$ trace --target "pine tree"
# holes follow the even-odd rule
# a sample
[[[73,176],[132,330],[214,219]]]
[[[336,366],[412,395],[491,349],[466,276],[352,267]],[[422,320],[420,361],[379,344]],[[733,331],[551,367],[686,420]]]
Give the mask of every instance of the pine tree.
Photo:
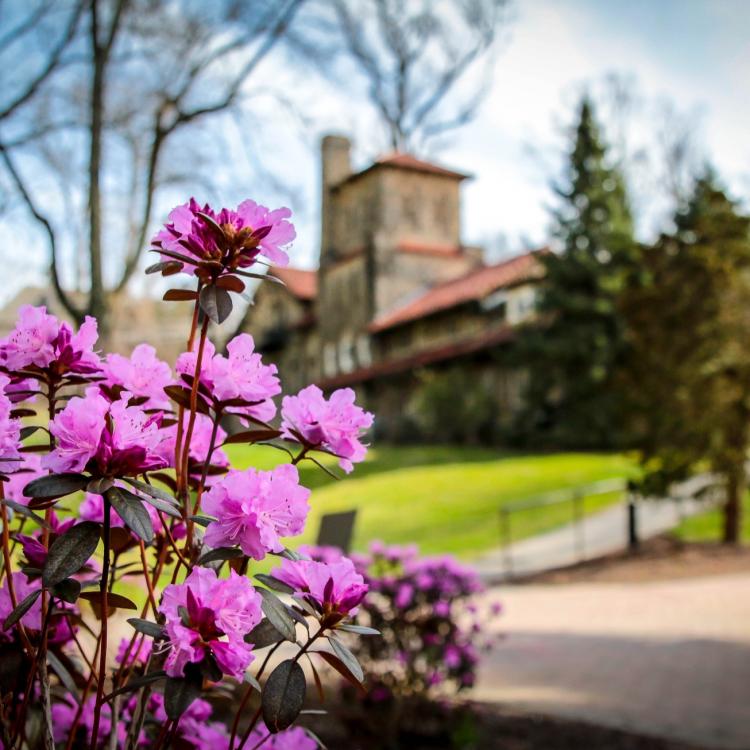
[[[545,274],[539,289],[537,322],[522,333],[518,349],[519,361],[529,369],[528,407],[522,416],[522,429],[534,438],[545,436],[554,444],[584,447],[614,447],[622,442],[622,408],[617,393],[610,387],[623,351],[623,327],[618,305],[619,296],[629,277],[638,272],[638,247],[633,238],[633,224],[623,176],[609,161],[607,151],[596,122],[592,103],[585,97],[580,105],[579,116],[564,187],[556,189],[561,203],[554,213],[554,233],[561,251],[543,256]]]
[[[739,542],[742,498],[746,486],[745,463],[750,442],[750,219],[739,212],[710,171],[696,181],[689,204],[675,216],[675,231],[643,251],[642,262],[646,283],[628,289],[622,300],[630,352],[621,377],[629,395],[634,434],[645,472],[647,489],[662,493],[667,483],[710,468],[724,479],[726,494],[723,537],[726,542]]]

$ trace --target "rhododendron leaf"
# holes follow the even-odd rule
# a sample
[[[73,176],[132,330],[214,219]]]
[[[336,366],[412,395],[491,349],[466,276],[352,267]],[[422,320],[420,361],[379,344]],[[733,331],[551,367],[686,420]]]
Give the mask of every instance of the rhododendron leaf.
[[[163,501],[158,498],[150,496],[141,497],[142,500],[158,510],[174,518],[182,519],[182,514],[178,508],[171,503]]]
[[[50,547],[44,566],[42,580],[45,587],[54,586],[80,570],[93,554],[98,544],[101,534],[101,527],[98,523],[87,521],[72,526],[64,533],[57,537]]]
[[[244,292],[245,287],[245,283],[235,276],[223,276],[217,280],[216,285],[217,287],[238,293]]]
[[[261,649],[285,640],[285,638],[272,624],[267,618],[263,618],[244,638],[245,642],[253,645],[255,649]]]
[[[20,433],[20,439],[24,440],[29,437],[42,427],[38,425],[32,425],[30,426],[26,426],[21,428]]]
[[[239,558],[244,556],[244,554],[239,548],[225,547],[220,547],[204,553],[199,559],[197,564],[201,565],[205,565],[212,562],[229,560]]]
[[[317,605],[317,603],[312,603],[309,599],[305,598],[296,598],[295,603],[311,615],[317,617],[320,613],[320,609]]]
[[[169,250],[164,248],[160,248],[157,250],[151,250],[153,251],[188,264],[193,266],[197,265],[198,261],[194,258],[190,258],[190,257],[172,250]]]
[[[107,490],[114,486],[114,482],[112,479],[104,478],[90,481],[86,487],[86,491],[91,493],[103,495]]]
[[[10,613],[3,623],[2,629],[7,630],[17,623],[31,608],[41,594],[41,589],[36,589],[22,600]]]
[[[214,285],[210,285],[202,288],[200,294],[200,305],[202,310],[209,318],[213,322],[219,324],[223,323],[232,311],[233,305],[229,292]]]
[[[47,661],[49,665],[56,674],[76,703],[80,704],[79,693],[75,680],[68,670],[54,652],[47,650]]]
[[[23,650],[19,648],[17,643],[13,642],[0,644],[0,689],[4,694],[12,692],[25,680],[23,673],[24,662],[27,657]]]
[[[354,654],[340,641],[332,635],[328,635],[328,640],[332,647],[335,654],[359,682],[364,681],[364,674],[362,668]]]
[[[164,490],[160,488],[133,478],[126,478],[125,481],[135,488],[152,497],[154,497],[176,506],[179,502],[174,497]]]
[[[321,657],[343,677],[349,682],[363,692],[365,691],[361,683],[352,673],[344,663],[335,655],[331,653],[322,651],[312,651]]]
[[[287,584],[271,575],[261,573],[254,576],[254,578],[267,586],[267,587],[285,594],[294,594],[295,589]]]
[[[268,274],[261,274],[250,272],[243,271],[239,270],[236,270],[233,272],[241,275],[245,277],[257,279],[263,281],[270,281],[274,283],[278,284],[282,286],[287,286],[282,280],[275,276]]]
[[[243,443],[255,443],[263,441],[270,440],[277,438],[281,433],[277,430],[269,428],[269,429],[248,430],[239,432],[229,436],[225,439],[223,445]]]
[[[212,654],[208,653],[200,663],[201,672],[206,679],[213,682],[218,682],[222,679],[223,673]]]
[[[40,526],[51,531],[51,526],[40,516],[32,512],[28,507],[14,501],[6,499],[2,499],[0,502],[2,502],[16,513],[17,513],[31,519]]]
[[[263,612],[274,627],[288,640],[294,642],[296,638],[295,624],[287,606],[279,600],[277,596],[267,589],[258,588],[256,589],[262,598],[261,608]]]
[[[306,693],[306,682],[303,670],[297,662],[290,659],[278,665],[269,676],[262,693],[262,714],[265,723],[270,732],[274,734],[287,728],[292,724],[302,710]]]
[[[166,637],[164,630],[159,624],[151,621],[139,618],[129,618],[127,622],[132,625],[136,631],[154,639],[162,639]]]
[[[316,667],[310,655],[306,653],[307,660],[313,674],[314,680],[318,694],[319,699],[321,703],[325,702],[325,694],[320,676]],[[300,713],[306,713],[304,711]]]
[[[34,409],[26,408],[17,408],[10,411],[10,417],[15,418],[32,417],[36,416],[36,412]]]
[[[50,588],[51,594],[64,601],[71,604],[77,600],[81,592],[81,585],[79,581],[69,578],[67,578],[56,584]]]
[[[164,707],[168,718],[177,720],[201,694],[203,678],[201,671],[197,664],[188,663],[185,668],[185,677],[181,678],[167,677],[164,693]]]
[[[190,390],[179,386],[173,385],[164,387],[165,393],[175,402],[186,409],[190,410],[191,406],[191,394]],[[196,401],[196,410],[200,413],[208,415],[209,413],[208,407],[203,398],[198,397]]]
[[[113,487],[106,492],[106,498],[129,529],[147,544],[152,542],[154,534],[151,519],[143,504],[142,499],[125,489],[118,487]]]
[[[172,275],[181,271],[184,267],[182,262],[174,260],[167,261],[158,262],[149,266],[145,269],[145,274],[151,274],[161,272],[164,276]]]
[[[62,473],[43,476],[33,480],[26,485],[23,490],[23,496],[36,499],[49,498],[59,498],[77,491],[84,489],[91,479],[83,474],[75,473]]]
[[[277,553],[273,552],[271,554],[277,555],[284,558],[294,561],[304,559],[304,557],[295,551],[287,548]]]
[[[192,515],[187,518],[195,523],[203,527],[207,527],[211,522],[212,524],[212,519],[208,518],[204,516],[196,515]]]
[[[296,609],[296,607],[290,607],[288,610],[290,613],[298,623],[302,624],[309,633],[309,625],[307,620],[301,612]]]
[[[138,610],[137,605],[125,596],[108,591],[107,600],[107,617],[110,617],[116,609]],[[100,591],[83,592],[78,599],[89,601],[91,605],[95,615],[98,619],[102,619],[103,612],[102,603],[102,595]]]
[[[163,301],[193,301],[198,297],[198,293],[194,290],[178,289],[170,289],[165,292],[163,296]]]
[[[226,241],[226,237],[223,229],[215,220],[215,219],[208,214],[200,211],[196,211],[196,215],[200,217],[212,232],[217,240],[222,243]]]
[[[243,680],[253,687],[256,691],[260,694],[262,690],[260,683],[258,681],[253,675],[248,672],[246,672],[243,677]]]
[[[336,626],[336,629],[354,633],[361,635],[381,635],[380,631],[369,627],[352,624],[342,623]]]
[[[106,703],[116,696],[124,693],[131,692],[147,685],[165,678],[167,675],[165,671],[159,670],[131,680],[125,685],[109,694],[103,698]]]

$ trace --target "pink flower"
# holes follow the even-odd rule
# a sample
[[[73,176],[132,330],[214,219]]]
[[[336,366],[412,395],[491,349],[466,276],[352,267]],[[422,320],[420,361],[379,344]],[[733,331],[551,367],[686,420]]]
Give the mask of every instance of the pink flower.
[[[166,618],[166,629],[171,641],[171,649],[165,663],[165,669],[170,676],[181,677],[188,663],[201,661],[210,652],[223,673],[240,679],[253,659],[252,646],[244,642],[244,637],[261,619],[261,598],[247,579],[231,570],[229,579],[218,579],[215,570],[196,566],[182,584],[171,584],[165,588],[160,609]],[[179,612],[184,607],[184,619]]]
[[[130,651],[128,657],[128,664],[138,663],[145,664],[151,652],[153,643],[150,639],[144,636],[140,636],[140,640]],[[122,638],[119,643],[116,658],[117,664],[122,664],[128,651],[128,647],[130,643],[130,639],[126,638]]]
[[[80,504],[78,514],[80,519],[99,523],[103,523],[104,517],[104,499],[101,494],[91,493],[86,493],[84,499]],[[155,533],[159,534],[163,532],[163,526],[161,518],[155,507],[144,501],[143,506],[148,513]],[[110,527],[125,527],[124,522],[114,510],[110,507]],[[182,536],[175,532],[183,526],[179,523],[173,531],[173,536],[176,540]],[[125,488],[137,495],[142,494],[130,487]]]
[[[65,701],[52,703],[52,718],[53,738],[57,744],[67,740],[77,713],[78,707],[66,697]],[[96,695],[89,695],[83,707],[79,725],[85,730],[86,744],[90,743],[93,730]],[[102,707],[99,729],[99,742],[96,747],[106,747],[106,739],[109,735],[111,727],[111,706],[105,702]],[[117,724],[116,730],[118,739],[118,747],[123,747],[127,737],[127,729],[126,722],[122,721]]]
[[[40,581],[30,581],[23,572],[18,571],[12,574],[14,591],[17,605],[34,591],[40,588]],[[2,624],[14,609],[11,598],[7,578],[0,590],[0,640],[9,640],[11,636],[11,630],[2,630]],[[24,614],[20,621],[26,628],[37,631],[41,630],[41,597],[37,599],[28,612]]]
[[[209,261],[219,262],[229,272],[252,265],[260,254],[275,264],[285,266],[289,262],[285,249],[294,239],[296,234],[293,226],[288,220],[292,212],[287,208],[280,208],[272,211],[249,200],[244,201],[234,210],[224,208],[217,213],[207,204],[202,206],[192,197],[189,202],[173,209],[164,228],[151,241],[155,249],[170,251],[187,258],[194,258],[191,271],[202,262]],[[174,260],[173,256],[165,253],[162,257],[165,261]],[[209,220],[198,214],[209,216]]]
[[[338,562],[326,563],[310,560],[295,560],[283,559],[280,568],[273,570],[272,575],[293,588],[295,597],[311,600],[326,614],[351,615],[355,614],[368,589],[362,576],[357,572],[351,560],[342,557]]]
[[[56,317],[48,314],[45,307],[36,307],[25,305],[19,308],[19,317],[15,328],[0,344],[0,361],[8,370],[17,371],[33,366],[43,369],[54,367],[59,375],[68,372],[86,374],[97,372],[100,368],[100,359],[93,349],[98,336],[96,319],[88,316],[75,335],[67,323],[58,321]]]
[[[276,407],[272,399],[281,392],[280,382],[276,376],[277,369],[275,365],[264,365],[260,355],[254,352],[254,339],[248,334],[240,334],[227,344],[228,357],[215,353],[215,349],[210,341],[206,341],[201,364],[200,383],[204,385],[217,401],[240,399],[250,402],[250,406],[232,407],[226,411],[242,416],[248,416],[266,422],[275,417]],[[176,363],[177,373],[195,376],[197,352],[186,352],[179,356]]]
[[[302,727],[293,727],[272,735],[264,743],[263,741],[269,734],[268,730],[265,726],[256,726],[250,736],[247,747],[259,747],[263,750],[315,750],[319,747],[318,742],[311,737]]]
[[[353,463],[362,461],[366,454],[366,447],[359,440],[361,433],[373,424],[373,415],[354,404],[355,396],[354,391],[348,388],[336,390],[327,402],[318,386],[310,385],[295,396],[284,397],[282,404],[282,433],[285,438],[300,442],[307,447],[327,451],[338,457],[341,468],[348,473],[352,471]]]
[[[220,722],[209,722],[213,712],[212,705],[205,700],[198,698],[188,707],[180,719],[177,736],[181,746],[185,743],[196,750],[229,750],[229,735],[224,725]],[[152,699],[155,704],[154,716],[161,725],[167,721],[167,716],[163,706],[163,698],[159,693],[152,694]]]
[[[170,403],[164,391],[164,387],[170,385],[173,381],[172,373],[168,364],[156,357],[156,350],[152,346],[145,344],[140,344],[134,348],[129,358],[118,354],[109,354],[103,369],[106,377],[105,384],[111,386],[120,386],[137,397],[145,397],[149,400],[143,404],[143,408],[160,409],[169,408]]]
[[[22,467],[22,455],[20,451],[20,434],[21,424],[19,419],[11,418],[10,413],[13,407],[11,402],[5,392],[5,388],[10,382],[10,378],[6,375],[0,373],[0,473],[13,473]]]
[[[97,475],[110,477],[132,475],[167,466],[169,460],[159,455],[159,448],[166,435],[159,427],[161,415],[148,415],[139,407],[126,405],[130,394],[123,392],[121,400],[110,403],[94,387],[87,389],[85,397],[74,397],[50,424],[50,430],[57,440],[54,450],[42,459],[42,466],[54,472],[78,472],[87,468]]]
[[[203,510],[218,519],[207,526],[204,539],[210,547],[231,546],[238,545],[245,554],[259,560],[268,552],[280,552],[284,548],[281,537],[298,535],[302,533],[309,508],[308,499],[311,491],[299,484],[299,476],[295,466],[286,463],[270,471],[258,471],[251,468],[244,471],[231,471],[207,492],[203,501]]]

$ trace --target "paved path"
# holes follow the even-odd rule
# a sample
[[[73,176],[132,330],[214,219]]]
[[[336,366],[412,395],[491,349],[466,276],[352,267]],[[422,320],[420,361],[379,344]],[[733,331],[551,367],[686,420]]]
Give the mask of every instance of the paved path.
[[[495,600],[499,595],[505,602],[505,612],[493,629],[505,637],[483,662],[475,692],[476,699],[495,701],[527,710],[578,719],[693,743],[700,748],[743,750],[750,748],[750,573],[744,574],[637,584],[591,584],[510,586],[488,592]]]
[[[474,565],[485,579],[498,581],[513,576],[522,576],[574,564],[584,559],[593,558],[624,549],[627,545],[627,505],[623,502],[611,506],[600,512],[586,516],[579,525],[570,524],[546,533],[512,544],[508,548],[494,550],[476,561]],[[693,500],[685,499],[678,502],[666,500],[643,500],[638,505],[638,531],[642,540],[662,533],[676,526],[684,517],[706,509],[706,504]]]

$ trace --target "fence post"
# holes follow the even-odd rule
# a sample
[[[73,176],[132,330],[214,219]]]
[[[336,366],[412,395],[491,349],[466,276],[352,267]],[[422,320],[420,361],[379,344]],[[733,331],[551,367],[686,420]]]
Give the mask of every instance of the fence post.
[[[513,573],[512,552],[510,548],[511,542],[511,533],[510,510],[504,507],[501,510],[501,539],[503,547],[505,573],[508,578],[512,578]]]
[[[628,529],[628,547],[630,551],[636,551],[639,546],[638,528],[637,519],[637,503],[635,493],[629,487],[627,497]]]

